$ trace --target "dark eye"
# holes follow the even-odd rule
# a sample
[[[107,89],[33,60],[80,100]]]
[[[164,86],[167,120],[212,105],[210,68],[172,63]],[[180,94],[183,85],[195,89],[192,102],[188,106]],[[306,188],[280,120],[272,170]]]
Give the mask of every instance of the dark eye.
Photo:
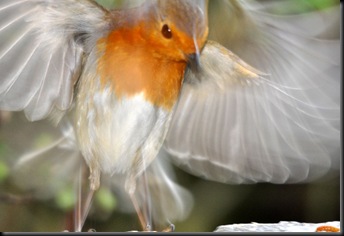
[[[172,37],[172,32],[168,25],[166,24],[164,24],[161,31],[163,36],[167,39],[171,39]]]

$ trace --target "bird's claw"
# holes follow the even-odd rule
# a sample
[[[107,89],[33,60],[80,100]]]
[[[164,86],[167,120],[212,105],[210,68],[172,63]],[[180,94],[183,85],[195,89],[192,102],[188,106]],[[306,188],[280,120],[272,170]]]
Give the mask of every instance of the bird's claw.
[[[162,230],[162,232],[174,232],[175,230],[175,225],[174,224],[170,224],[166,229]]]

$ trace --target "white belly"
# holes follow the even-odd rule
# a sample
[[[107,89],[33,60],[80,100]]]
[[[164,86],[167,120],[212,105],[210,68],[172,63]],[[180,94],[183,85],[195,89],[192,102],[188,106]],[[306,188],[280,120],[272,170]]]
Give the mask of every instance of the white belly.
[[[167,129],[170,119],[170,113],[160,108],[155,107],[144,99],[144,93],[137,94],[128,98],[117,99],[108,87],[107,89],[94,91],[91,94],[88,89],[87,94],[80,95],[81,89],[79,92],[76,113],[77,117],[76,122],[76,127],[80,148],[89,167],[94,170],[110,174],[117,173],[127,173],[132,170],[136,175],[147,167],[146,166],[156,157],[166,135]]]

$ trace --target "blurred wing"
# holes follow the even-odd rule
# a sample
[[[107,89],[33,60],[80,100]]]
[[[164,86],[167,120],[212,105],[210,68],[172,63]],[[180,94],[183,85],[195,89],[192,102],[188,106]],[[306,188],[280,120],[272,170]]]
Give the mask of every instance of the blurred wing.
[[[188,190],[177,184],[173,169],[169,159],[168,153],[162,149],[159,153],[157,158],[152,162],[143,174],[136,179],[136,183],[135,198],[142,210],[145,218],[147,222],[154,226],[155,229],[162,227],[161,230],[167,227],[172,222],[184,220],[189,214],[193,206],[193,199],[191,194]],[[106,186],[112,186],[120,203],[119,206],[119,210],[126,212],[134,212],[134,207],[125,188],[126,175],[116,175],[112,176],[106,175],[102,175],[102,184]]]
[[[256,2],[243,1],[242,6],[233,1],[210,1],[210,8],[217,7],[216,16],[210,14],[210,38],[217,40],[229,48],[250,65],[265,73],[261,74],[244,64],[225,48],[216,43],[208,42],[201,54],[201,68],[198,73],[189,69],[186,73],[184,87],[169,130],[165,144],[174,161],[180,166],[194,174],[213,180],[231,183],[271,182],[277,183],[309,181],[326,173],[330,167],[339,167],[340,149],[340,61],[339,27],[333,28],[334,23],[339,20],[339,7],[331,8],[324,11],[291,16],[272,15],[268,10],[279,2],[282,7],[299,1],[264,1],[267,5],[261,5]]]
[[[138,197],[139,201],[144,202],[148,202],[147,216],[153,220],[154,225],[159,225],[165,228],[171,223],[184,220],[189,214],[193,206],[193,199],[191,193],[185,188],[178,184],[172,168],[172,165],[168,159],[168,154],[162,150],[157,157],[148,168],[144,175],[144,177],[139,179],[137,184],[139,196]]]
[[[66,111],[71,105],[73,94],[73,87],[80,74],[82,63],[82,54],[88,49],[82,44],[89,40],[91,34],[100,30],[107,23],[104,19],[106,12],[100,7],[90,1],[70,1],[65,0],[59,1],[30,0],[26,1],[20,0],[1,0],[0,7],[0,109],[4,110],[19,111],[24,110],[29,120],[39,120],[44,118],[53,111]]]
[[[35,197],[41,199],[45,199],[53,197],[66,187],[72,187],[77,176],[77,170],[83,164],[83,159],[77,147],[72,126],[64,118],[61,122],[58,127],[52,126],[48,120],[44,120],[36,122],[28,122],[22,113],[12,113],[11,118],[0,126],[0,136],[1,144],[4,149],[0,156],[0,160],[8,165],[10,170],[9,179],[9,183],[13,183],[21,189],[27,191]],[[20,132],[12,132],[16,129],[20,130]]]

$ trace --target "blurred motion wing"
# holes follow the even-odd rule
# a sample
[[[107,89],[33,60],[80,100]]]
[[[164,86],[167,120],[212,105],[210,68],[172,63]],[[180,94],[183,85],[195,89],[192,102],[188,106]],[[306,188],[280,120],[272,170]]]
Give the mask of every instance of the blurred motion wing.
[[[178,165],[194,174],[213,180],[230,183],[252,183],[256,182],[289,183],[310,181],[327,173],[330,168],[339,166],[340,152],[340,60],[339,27],[340,11],[338,6],[326,9],[322,11],[291,15],[282,15],[272,14],[271,10],[278,4],[283,8],[291,4],[298,4],[298,1],[245,1],[241,2],[231,1],[210,1],[210,38],[224,44],[228,49],[214,42],[208,42],[201,54],[199,71],[187,70],[185,77],[185,82],[179,102],[176,108],[165,144],[167,150]],[[236,53],[245,63],[227,49]]]
[[[186,189],[177,183],[172,165],[169,159],[168,153],[162,149],[155,160],[151,163],[144,173],[144,174],[137,178],[135,198],[142,210],[147,221],[155,227],[164,227],[160,229],[166,228],[171,222],[182,221],[189,215],[193,206],[193,199],[191,193]],[[134,211],[132,203],[127,192],[124,187],[125,176],[121,175],[110,176],[104,175],[102,177],[102,184],[108,186],[112,186],[120,202],[119,206],[119,210],[126,212]]]
[[[0,109],[4,110],[19,111],[24,110],[28,120],[39,120],[45,118],[53,111],[57,114],[63,113],[71,106],[74,85],[79,76],[82,64],[82,56],[87,49],[87,41],[92,40],[91,34],[104,29],[107,23],[104,19],[106,14],[105,10],[91,1],[69,1],[65,0],[59,1],[30,0],[26,1],[20,0],[1,0],[0,7]]]
[[[72,187],[77,176],[77,171],[83,163],[83,159],[77,147],[73,129],[71,125],[66,119],[62,119],[58,127],[53,127],[48,120],[44,120],[36,122],[28,122],[22,113],[12,113],[9,120],[1,124],[0,129],[0,141],[5,150],[0,157],[0,161],[6,162],[10,170],[9,180],[21,189],[32,194],[35,198],[42,199],[47,199],[53,197],[66,187]],[[13,132],[14,128],[20,130],[20,132]]]
[[[165,227],[173,222],[185,220],[191,211],[193,204],[193,199],[191,193],[186,189],[177,183],[174,172],[172,168],[172,164],[168,159],[167,153],[162,150],[158,156],[148,168],[145,174],[145,176],[138,181],[138,186],[140,185],[142,189],[146,186],[147,190],[139,189],[139,199],[148,201],[150,209],[148,209],[147,215],[152,217],[153,223],[160,225]],[[143,180],[143,184],[139,182]]]

